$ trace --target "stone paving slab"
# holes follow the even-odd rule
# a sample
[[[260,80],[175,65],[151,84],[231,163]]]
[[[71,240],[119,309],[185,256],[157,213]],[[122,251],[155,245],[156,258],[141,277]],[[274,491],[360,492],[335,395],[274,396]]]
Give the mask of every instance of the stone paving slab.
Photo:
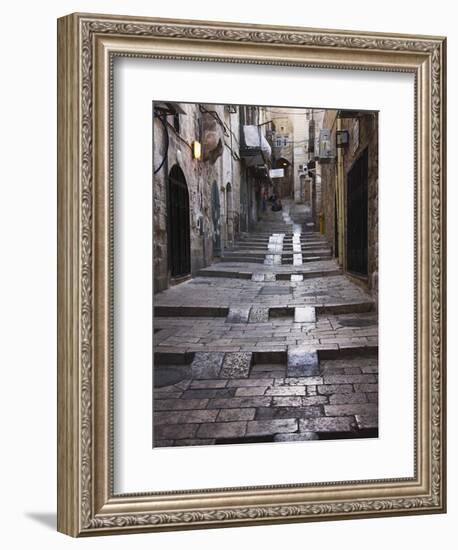
[[[257,306],[251,306],[250,313],[248,323],[267,323],[269,320],[269,308]]]
[[[312,376],[320,373],[318,356],[316,352],[311,352],[299,347],[288,347],[287,372],[287,376],[289,377]]]
[[[226,320],[227,323],[247,323],[249,317],[250,311],[250,307],[230,307]]]
[[[221,378],[247,378],[249,374],[252,362],[253,353],[249,352],[241,352],[237,353],[226,353],[224,359],[220,375]]]
[[[298,424],[297,420],[289,419],[282,419],[280,420],[271,420],[249,421],[247,423],[247,430],[246,434],[251,436],[258,435],[269,435],[283,433],[296,432],[298,429]]]
[[[253,420],[255,416],[256,408],[234,408],[232,409],[223,409],[219,411],[217,418],[217,422],[242,421]]]
[[[323,414],[322,408],[318,406],[298,407],[274,407],[258,408],[256,411],[256,420],[279,419],[297,419],[304,418],[321,417]]]
[[[360,415],[358,414],[355,416],[359,429],[363,430],[364,429],[377,429],[378,427],[378,416],[374,414],[368,415]]]
[[[236,421],[234,422],[219,422],[202,424],[197,432],[199,437],[223,438],[236,437],[240,437],[245,435],[247,428],[247,422]]]
[[[211,379],[218,378],[221,369],[224,356],[224,353],[220,352],[197,352],[191,365],[192,379]]]
[[[324,405],[325,413],[328,416],[341,416],[354,415],[373,416],[377,415],[377,405],[372,403],[365,404],[357,404],[335,405]]]
[[[300,432],[352,432],[356,427],[356,422],[353,416],[340,416],[338,417],[334,417],[308,418],[299,420],[299,424]]]
[[[186,424],[191,423],[191,424],[207,422],[215,422],[218,412],[217,410],[188,410],[184,411],[175,411],[155,412],[154,426],[180,424]]]
[[[294,312],[294,323],[315,323],[316,319],[315,308],[311,307],[295,307]]]

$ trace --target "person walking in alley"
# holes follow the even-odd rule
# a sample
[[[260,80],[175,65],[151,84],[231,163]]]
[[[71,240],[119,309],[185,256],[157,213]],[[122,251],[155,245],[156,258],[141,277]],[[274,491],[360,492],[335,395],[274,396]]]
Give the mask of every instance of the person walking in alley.
[[[276,198],[272,205],[272,211],[276,212],[282,210],[282,203],[280,198]]]

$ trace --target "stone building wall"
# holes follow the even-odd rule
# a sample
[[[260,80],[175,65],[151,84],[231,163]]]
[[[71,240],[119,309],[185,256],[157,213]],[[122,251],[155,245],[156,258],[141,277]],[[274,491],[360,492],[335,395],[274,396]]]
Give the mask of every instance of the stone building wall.
[[[322,209],[324,217],[324,232],[332,248],[334,256],[337,256],[338,248],[338,243],[336,240],[336,222],[335,218],[336,202],[337,162],[330,162],[328,163],[320,163],[321,173],[321,189]],[[328,110],[324,113],[323,124],[323,128],[327,128],[331,129],[331,139],[335,144],[336,134],[336,121],[337,111],[333,110]]]
[[[359,112],[358,116],[340,119],[340,126],[342,130],[347,130],[349,134],[349,143],[341,148],[343,168],[344,212],[344,227],[348,208],[346,192],[348,173],[367,148],[368,152],[368,269],[367,286],[376,298],[378,294],[378,117],[376,112]],[[336,230],[335,217],[336,203],[335,199],[338,174],[337,156],[334,162],[320,163],[322,176],[321,180],[322,202],[325,224],[325,234],[331,245],[335,255],[343,255],[343,267],[346,267],[346,250],[338,250],[339,244],[336,240]],[[328,110],[325,114],[323,122],[323,128],[331,129],[331,141],[335,143],[337,127],[337,111]],[[345,249],[347,236],[345,227],[343,242]]]
[[[347,176],[353,165],[363,153],[367,147],[368,153],[368,286],[374,296],[378,296],[378,187],[379,183],[378,174],[378,113],[374,112],[367,112],[358,117],[359,123],[359,131],[354,118],[342,119],[342,129],[349,131],[349,145],[344,148],[344,173]]]
[[[178,104],[185,113],[179,115],[179,130],[175,129],[173,116],[167,116],[167,130],[169,142],[166,158],[161,168],[153,177],[153,253],[154,293],[168,288],[173,282],[170,271],[168,232],[168,178],[173,165],[179,165],[185,177],[189,194],[190,219],[191,275],[195,275],[200,269],[210,264],[216,255],[221,255],[227,245],[228,224],[234,239],[239,232],[240,188],[239,184],[240,161],[233,158],[229,150],[231,139],[230,129],[223,129],[221,122],[233,127],[232,144],[236,152],[238,146],[236,139],[238,135],[238,113],[230,114],[224,105],[202,105],[204,113],[198,104],[183,104]],[[156,169],[164,157],[166,146],[165,130],[159,119],[155,117],[153,123],[153,150],[154,168]],[[193,158],[192,144],[196,140],[202,142],[202,160]],[[229,191],[233,207],[230,224],[225,218],[228,214],[227,197]],[[231,184],[228,191],[227,184]]]
[[[275,128],[273,143],[273,153],[272,164],[273,168],[284,168],[284,178],[274,178],[274,187],[277,194],[282,198],[294,197],[294,173],[295,169],[294,162],[294,127],[292,117],[285,113],[289,110],[286,108],[267,108],[267,117],[273,120]],[[287,167],[281,163],[281,159],[285,159],[288,163]],[[279,140],[286,139],[286,143],[279,144]]]

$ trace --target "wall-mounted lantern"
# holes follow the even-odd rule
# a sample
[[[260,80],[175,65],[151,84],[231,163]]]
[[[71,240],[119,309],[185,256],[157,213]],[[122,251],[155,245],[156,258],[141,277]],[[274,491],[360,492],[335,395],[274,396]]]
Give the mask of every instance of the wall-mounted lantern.
[[[200,142],[196,140],[197,141],[193,141],[192,147],[193,153],[193,158],[197,160],[201,160],[202,154],[202,146]]]

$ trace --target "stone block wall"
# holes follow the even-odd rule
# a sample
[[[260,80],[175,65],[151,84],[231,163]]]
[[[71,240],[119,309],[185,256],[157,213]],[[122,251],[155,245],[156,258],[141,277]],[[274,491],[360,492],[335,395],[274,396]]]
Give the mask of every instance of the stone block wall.
[[[195,275],[200,269],[210,264],[215,256],[215,243],[219,242],[220,248],[219,254],[228,244],[228,226],[234,239],[239,234],[240,182],[241,161],[234,157],[231,150],[238,151],[239,120],[238,113],[232,113],[223,105],[203,105],[182,103],[180,106],[184,113],[179,115],[179,130],[174,128],[172,115],[167,117],[168,147],[166,157],[166,139],[164,127],[156,117],[153,122],[153,163],[155,170],[163,160],[162,168],[153,176],[153,257],[154,293],[168,288],[173,282],[170,273],[170,266],[168,236],[168,177],[173,166],[178,165],[185,176],[189,195],[190,217],[191,275]],[[192,144],[196,140],[202,142],[202,159],[194,159]],[[230,209],[228,202],[228,183],[230,191]],[[216,220],[214,213],[216,209],[220,212]],[[213,189],[214,183],[217,189],[216,198]]]

